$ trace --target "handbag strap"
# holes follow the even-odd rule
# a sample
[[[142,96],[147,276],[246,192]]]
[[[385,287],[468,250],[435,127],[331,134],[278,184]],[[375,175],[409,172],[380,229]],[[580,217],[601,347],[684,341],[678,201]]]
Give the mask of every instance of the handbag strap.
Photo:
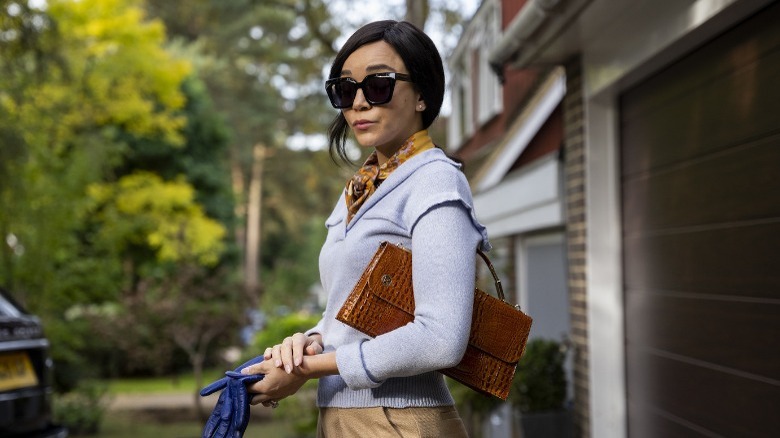
[[[492,275],[495,282],[496,289],[498,296],[501,301],[505,301],[505,298],[501,282],[497,275],[497,274],[491,262],[486,254],[481,250],[477,248],[477,254],[480,255],[487,265]]]

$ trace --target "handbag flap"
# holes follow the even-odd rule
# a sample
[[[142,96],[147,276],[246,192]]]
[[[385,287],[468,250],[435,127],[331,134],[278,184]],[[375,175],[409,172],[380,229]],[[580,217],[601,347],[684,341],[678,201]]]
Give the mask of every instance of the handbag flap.
[[[387,242],[382,242],[378,259],[367,281],[369,290],[378,297],[413,317],[415,308],[412,286],[412,254],[409,250]]]
[[[518,362],[524,351],[531,327],[532,318],[509,304],[478,289],[475,289],[474,306],[469,341],[469,345],[482,351],[491,356],[510,364]],[[383,241],[367,269],[369,277],[365,279],[367,291],[393,308],[409,316],[408,319],[400,314],[390,318],[391,313],[384,314],[383,319],[400,320],[392,323],[394,328],[414,319],[415,302],[412,287],[412,252],[402,247]]]
[[[518,362],[524,351],[533,319],[511,305],[476,288],[469,344],[487,353],[508,363],[514,363]]]

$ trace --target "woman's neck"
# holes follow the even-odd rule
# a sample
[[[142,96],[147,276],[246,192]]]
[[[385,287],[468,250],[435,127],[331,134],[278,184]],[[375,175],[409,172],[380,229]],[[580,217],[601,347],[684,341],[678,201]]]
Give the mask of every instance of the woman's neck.
[[[385,148],[375,148],[377,156],[377,161],[380,167],[383,165],[405,145],[407,144],[409,138],[415,137],[415,142],[418,142],[422,140],[422,138],[417,138],[423,135],[421,133],[425,132],[425,137],[427,137],[427,130],[420,129],[408,135],[405,140],[390,150],[388,150]]]

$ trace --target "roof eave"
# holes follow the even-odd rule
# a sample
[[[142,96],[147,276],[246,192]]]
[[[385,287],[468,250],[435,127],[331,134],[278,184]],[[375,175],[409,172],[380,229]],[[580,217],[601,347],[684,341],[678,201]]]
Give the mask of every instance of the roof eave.
[[[529,0],[507,27],[496,47],[492,49],[489,55],[489,61],[496,75],[503,79],[503,71],[505,66],[509,65],[516,69],[526,67],[534,63],[543,49],[562,34],[572,22],[592,0]]]

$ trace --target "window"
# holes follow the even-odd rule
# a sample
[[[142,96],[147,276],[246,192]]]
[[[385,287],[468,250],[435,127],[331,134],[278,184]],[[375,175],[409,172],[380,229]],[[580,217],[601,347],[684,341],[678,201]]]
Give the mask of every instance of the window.
[[[502,89],[498,78],[491,69],[489,62],[489,49],[497,44],[501,36],[501,25],[500,8],[494,4],[484,16],[484,30],[481,34],[479,47],[475,50],[477,61],[478,71],[477,76],[478,102],[477,106],[478,122],[481,126],[503,110],[502,100]]]
[[[464,32],[450,60],[452,74],[451,89],[452,113],[448,124],[449,148],[454,151],[482,125],[501,112],[503,108],[501,83],[490,67],[488,57],[491,48],[497,44],[501,36],[501,14],[500,3],[496,0],[487,0],[480,7]]]

